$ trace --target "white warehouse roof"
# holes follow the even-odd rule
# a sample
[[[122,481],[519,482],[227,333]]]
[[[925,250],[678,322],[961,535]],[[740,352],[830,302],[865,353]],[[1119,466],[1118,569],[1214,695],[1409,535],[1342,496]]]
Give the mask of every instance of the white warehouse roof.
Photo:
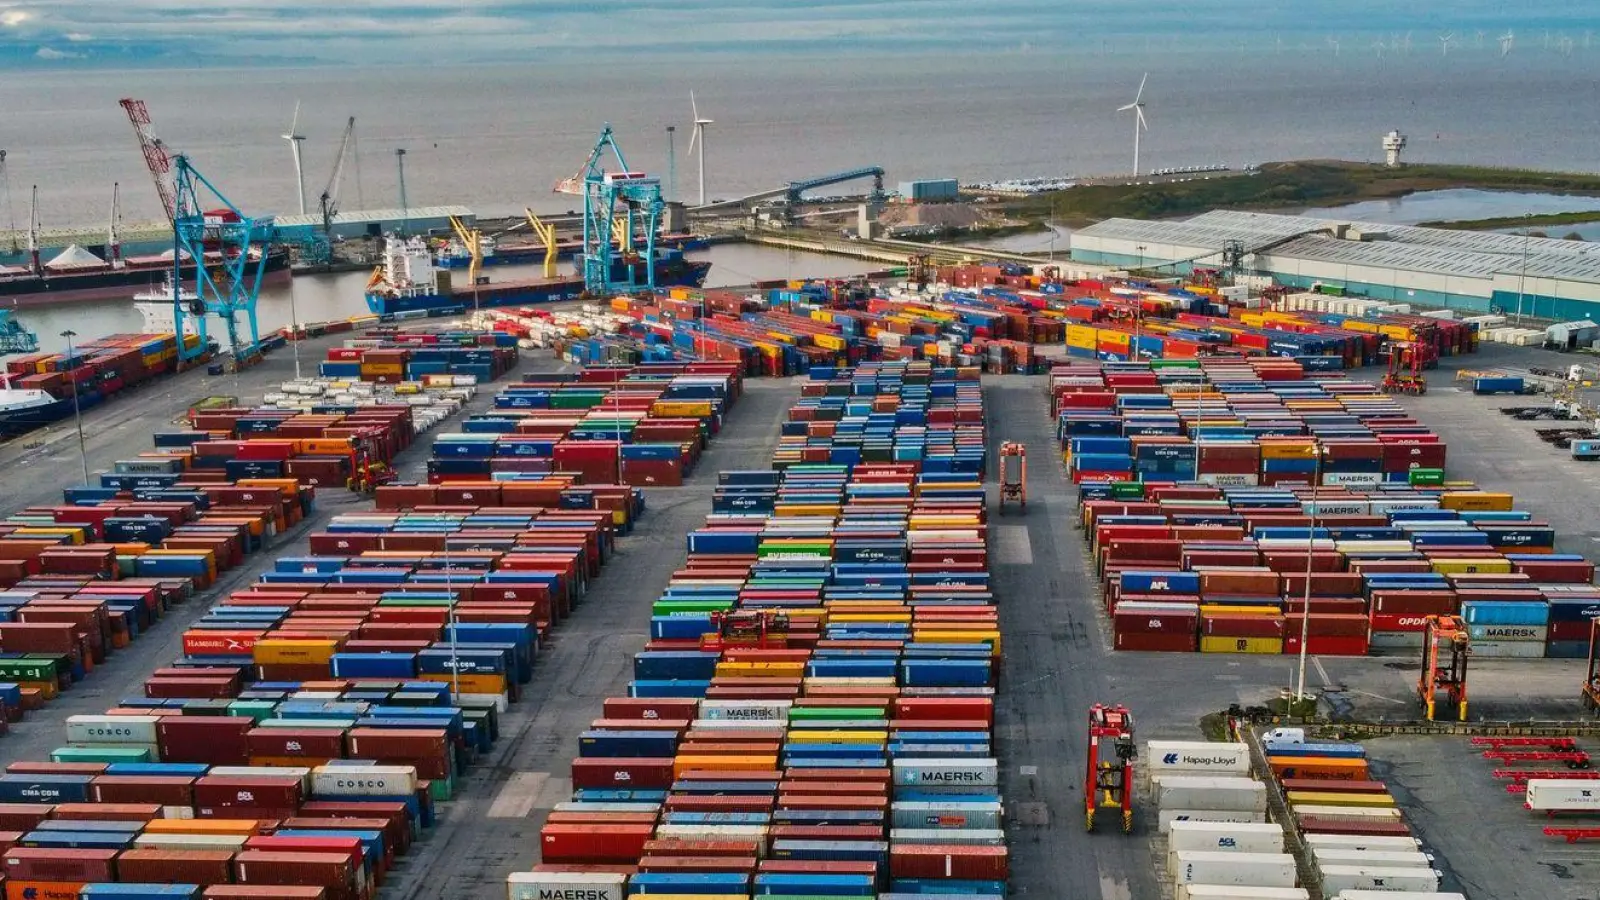
[[[374,222],[398,221],[404,219],[414,220],[443,219],[454,216],[470,223],[476,215],[466,206],[429,206],[419,207],[339,211],[331,219],[333,225],[357,225]],[[275,216],[275,225],[280,228],[321,226],[322,221],[320,213],[310,213],[305,215]]]

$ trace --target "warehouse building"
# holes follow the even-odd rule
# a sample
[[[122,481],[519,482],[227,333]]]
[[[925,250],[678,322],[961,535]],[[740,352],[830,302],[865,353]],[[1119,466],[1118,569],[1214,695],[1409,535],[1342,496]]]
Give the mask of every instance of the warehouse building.
[[[449,218],[454,216],[470,227],[476,221],[473,212],[465,206],[433,206],[425,207],[340,211],[330,221],[332,236],[337,239],[380,236],[387,233],[424,234],[452,234]],[[308,239],[321,233],[322,221],[319,213],[302,215],[285,215],[274,218],[280,238],[287,242]]]
[[[959,182],[955,179],[926,179],[899,182],[898,192],[903,199],[911,203],[947,201],[959,199]]]
[[[1600,317],[1600,244],[1488,232],[1471,232],[1235,211],[1213,211],[1182,222],[1110,219],[1072,233],[1071,259],[1088,263],[1126,267],[1162,268],[1178,274],[1225,265],[1230,248],[1244,272],[1270,276],[1282,284],[1305,289],[1322,284],[1376,299],[1479,312],[1517,314],[1560,321]]]

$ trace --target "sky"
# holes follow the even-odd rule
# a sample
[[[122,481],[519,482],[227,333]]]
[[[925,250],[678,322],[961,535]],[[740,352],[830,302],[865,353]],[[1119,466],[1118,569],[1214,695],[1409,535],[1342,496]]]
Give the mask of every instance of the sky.
[[[1455,32],[1463,45],[1515,29],[1527,45],[1546,30],[1586,45],[1589,29],[1600,31],[1592,0],[1548,0],[1532,5],[1505,0],[1278,0],[902,0],[268,0],[247,4],[198,0],[0,0],[0,66],[67,67],[166,64],[334,64],[510,62],[589,54],[669,55],[690,52],[799,52],[1040,51],[1087,45],[1168,53],[1286,42],[1293,46],[1331,46],[1330,38],[1363,47],[1414,30],[1416,44],[1436,48],[1440,34]]]

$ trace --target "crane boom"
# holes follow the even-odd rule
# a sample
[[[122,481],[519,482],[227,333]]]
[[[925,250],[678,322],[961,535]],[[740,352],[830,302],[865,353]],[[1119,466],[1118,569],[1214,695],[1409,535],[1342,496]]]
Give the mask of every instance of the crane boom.
[[[119,102],[127,114],[134,129],[143,155],[169,222],[174,220],[177,206],[176,191],[171,174],[172,170],[172,160],[161,141],[153,134],[150,117],[144,101],[132,98],[124,98]]]
[[[329,218],[337,212],[337,203],[345,166],[352,140],[356,119],[351,115],[343,133],[330,178],[321,195],[321,201],[324,208],[324,216]]]

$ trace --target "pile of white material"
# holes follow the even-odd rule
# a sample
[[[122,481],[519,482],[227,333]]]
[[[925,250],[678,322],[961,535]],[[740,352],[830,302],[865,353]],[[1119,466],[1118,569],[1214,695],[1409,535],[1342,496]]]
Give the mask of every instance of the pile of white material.
[[[1341,297],[1312,292],[1300,292],[1288,295],[1275,304],[1276,310],[1292,312],[1320,312],[1362,317],[1391,314],[1402,315],[1413,314],[1412,304],[1386,302],[1367,298]],[[1454,317],[1449,311],[1442,311],[1441,318]],[[1433,313],[1421,313],[1425,315],[1437,315]]]
[[[281,384],[278,391],[265,394],[262,405],[273,408],[309,412],[316,407],[329,405],[348,406],[404,405],[412,407],[413,426],[418,433],[429,431],[459,411],[477,393],[477,379],[470,375],[428,375],[421,381],[411,381],[388,385],[355,380],[312,377],[293,380]]]
[[[584,304],[576,311],[546,311],[548,315],[524,316],[513,310],[484,310],[473,315],[468,321],[473,327],[492,328],[495,322],[503,321],[514,324],[528,336],[518,339],[518,346],[523,349],[549,349],[562,340],[583,338],[598,334],[618,334],[639,321],[631,316],[619,314],[594,304]]]
[[[1174,900],[1306,900],[1308,892],[1296,886],[1297,871],[1295,859],[1285,852],[1283,828],[1266,822],[1267,786],[1251,777],[1249,748],[1242,743],[1152,741],[1147,744],[1145,758],[1158,815],[1158,830],[1168,836],[1167,870],[1175,885]]]

